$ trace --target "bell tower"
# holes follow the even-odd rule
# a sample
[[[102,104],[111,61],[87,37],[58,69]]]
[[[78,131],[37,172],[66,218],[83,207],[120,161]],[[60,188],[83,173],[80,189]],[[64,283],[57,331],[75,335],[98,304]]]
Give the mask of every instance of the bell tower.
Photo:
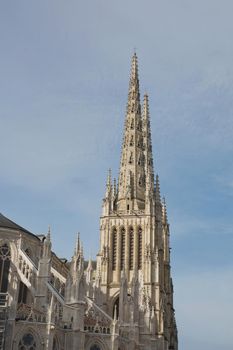
[[[135,52],[132,58],[128,97],[122,145],[118,182],[113,178],[110,170],[107,178],[105,195],[103,200],[102,213],[100,220],[100,249],[97,259],[97,277],[102,296],[102,306],[109,315],[119,317],[120,331],[130,332],[134,334],[132,345],[133,350],[138,344],[151,343],[151,349],[155,349],[152,343],[157,341],[157,350],[169,349],[177,350],[177,336],[172,297],[173,291],[170,270],[169,227],[165,202],[161,202],[159,179],[158,175],[154,178],[152,147],[149,108],[149,99],[146,93],[143,99],[143,107],[141,108],[139,84],[138,65],[137,56]]]

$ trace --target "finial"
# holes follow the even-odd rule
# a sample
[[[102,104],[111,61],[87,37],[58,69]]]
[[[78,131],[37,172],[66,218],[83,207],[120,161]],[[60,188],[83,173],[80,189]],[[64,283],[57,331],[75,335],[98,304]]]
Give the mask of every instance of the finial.
[[[50,253],[51,249],[51,233],[50,226],[48,226],[48,231],[45,239],[44,240],[43,256],[46,257],[48,257]]]
[[[130,87],[132,87],[136,83],[137,85],[138,77],[138,65],[136,52],[134,52],[131,63],[131,67],[130,82]]]
[[[111,178],[112,172],[111,168],[109,168],[108,173],[108,182],[110,186],[111,184]]]

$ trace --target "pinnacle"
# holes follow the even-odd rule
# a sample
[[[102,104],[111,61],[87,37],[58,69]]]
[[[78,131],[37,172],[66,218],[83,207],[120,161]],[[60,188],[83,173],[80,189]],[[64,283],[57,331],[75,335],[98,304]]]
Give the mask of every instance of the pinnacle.
[[[88,263],[87,271],[88,270],[92,270],[93,269],[92,266],[92,260],[90,256]]]
[[[75,254],[75,255],[78,254],[79,250],[80,252],[81,246],[80,238],[80,234],[78,231],[76,241]]]
[[[131,69],[130,76],[129,89],[128,98],[127,109],[127,113],[133,112],[134,113],[140,113],[140,99],[139,86],[138,67],[138,62],[136,53],[134,53],[134,54],[131,61]]]
[[[108,173],[107,184],[110,185],[111,185],[111,172],[112,174],[111,168],[109,168]]]
[[[166,204],[165,197],[163,197],[162,209],[163,213],[163,217],[164,223],[167,223],[167,208]]]
[[[132,82],[134,80],[138,79],[138,61],[137,56],[135,51],[132,57],[131,66],[131,71],[130,82]]]
[[[109,198],[109,195],[111,191],[112,183],[112,179],[111,168],[109,168],[107,179],[106,184],[106,189],[105,198]]]
[[[51,241],[51,228],[49,224],[48,229],[48,231],[46,239],[48,240],[46,241]]]
[[[114,178],[113,185],[113,195],[116,196],[117,188],[116,182],[116,178]]]

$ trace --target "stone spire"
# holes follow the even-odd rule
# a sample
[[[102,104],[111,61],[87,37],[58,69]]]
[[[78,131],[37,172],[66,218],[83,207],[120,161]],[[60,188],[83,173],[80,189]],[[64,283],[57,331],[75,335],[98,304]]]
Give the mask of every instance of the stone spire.
[[[111,194],[112,186],[111,173],[111,169],[109,169],[106,183],[106,189],[105,198],[108,199],[110,198]]]
[[[44,241],[43,252],[43,257],[49,257],[51,254],[51,230],[49,225],[48,230],[48,232]]]
[[[51,242],[51,228],[49,224],[48,229],[48,231],[46,239],[50,242]]]
[[[80,234],[78,231],[77,235],[75,248],[74,255],[78,255],[76,254],[80,253],[81,249],[81,247]]]
[[[119,175],[117,208],[121,210],[126,210],[133,209],[135,210],[144,208],[145,196],[145,174],[144,163],[143,140],[143,136],[141,112],[138,70],[138,66],[136,53],[134,53],[132,60],[127,107],[124,133],[121,158]]]
[[[146,94],[144,95],[143,108],[143,129],[144,135],[143,139],[144,143],[145,167],[145,174],[146,188],[146,192],[149,193],[154,194],[154,179],[153,158],[152,149],[151,132],[150,123],[149,108],[149,104],[148,95]]]

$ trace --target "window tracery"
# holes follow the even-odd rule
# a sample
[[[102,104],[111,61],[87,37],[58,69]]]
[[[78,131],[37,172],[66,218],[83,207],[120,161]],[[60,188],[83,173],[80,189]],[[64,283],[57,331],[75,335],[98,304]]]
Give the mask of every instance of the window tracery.
[[[5,243],[0,246],[0,291],[1,293],[5,293],[7,292],[8,282],[8,278],[10,265],[11,255],[10,249],[7,243]]]

